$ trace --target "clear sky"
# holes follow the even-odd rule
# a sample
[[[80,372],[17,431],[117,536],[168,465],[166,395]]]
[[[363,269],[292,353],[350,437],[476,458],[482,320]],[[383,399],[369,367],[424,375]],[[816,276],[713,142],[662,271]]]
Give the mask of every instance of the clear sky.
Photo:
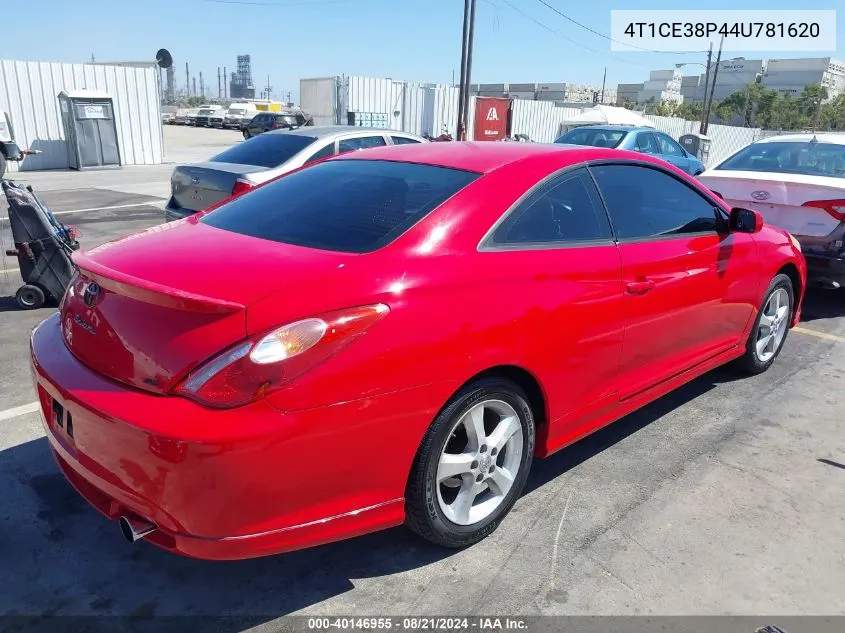
[[[450,82],[459,72],[463,0],[87,0],[78,3],[65,0],[2,0],[6,27],[0,45],[0,58],[68,62],[101,61],[134,61],[153,58],[159,47],[169,48],[174,58],[179,89],[185,85],[185,62],[189,62],[192,76],[202,71],[210,90],[217,96],[217,66],[234,70],[237,54],[252,54],[254,80],[259,89],[269,80],[276,98],[284,98],[289,90],[296,100],[300,78],[347,74],[431,82]],[[557,82],[600,83],[606,66],[608,86],[645,80],[650,69],[670,68],[677,62],[705,61],[705,55],[637,52],[610,52],[610,41],[559,16],[539,0],[478,0],[472,80],[476,82]],[[836,55],[845,58],[845,4],[840,0],[743,0],[708,0],[699,6],[711,9],[746,9],[759,11],[762,22],[770,9],[837,9],[837,51],[810,53],[746,52],[727,55],[753,59]],[[548,4],[595,31],[608,34],[611,9],[697,8],[674,0],[544,0]],[[687,66],[685,74],[701,73],[701,66]]]

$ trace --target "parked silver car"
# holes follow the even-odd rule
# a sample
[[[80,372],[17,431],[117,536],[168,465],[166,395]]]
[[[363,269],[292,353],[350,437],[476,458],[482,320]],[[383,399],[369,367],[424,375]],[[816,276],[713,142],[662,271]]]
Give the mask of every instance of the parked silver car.
[[[424,138],[412,134],[390,130],[343,126],[305,127],[293,130],[281,130],[268,132],[237,144],[205,162],[175,167],[171,180],[171,196],[165,207],[165,219],[170,221],[187,217],[226,198],[246,191],[267,181],[303,166],[342,153],[385,145],[427,142]]]

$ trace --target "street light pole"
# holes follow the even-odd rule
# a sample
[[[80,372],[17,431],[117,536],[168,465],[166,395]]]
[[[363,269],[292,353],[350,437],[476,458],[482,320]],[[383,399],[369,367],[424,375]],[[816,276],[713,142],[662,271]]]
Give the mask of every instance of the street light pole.
[[[463,110],[464,119],[461,123],[462,133],[457,140],[466,140],[467,128],[467,124],[469,117],[470,90],[474,34],[476,0],[470,0],[470,14],[467,41],[466,66],[466,72],[464,90],[464,112]]]
[[[710,94],[705,109],[702,134],[706,134],[709,126],[709,121],[718,73],[721,57],[724,35],[721,39],[716,61],[715,64],[713,81],[710,87]]]
[[[462,124],[464,117],[464,102],[463,98],[466,73],[467,39],[470,8],[470,0],[464,0],[464,9],[462,33],[461,56],[461,62],[460,69],[458,114],[455,138],[460,139],[462,131]],[[438,130],[432,130],[434,136],[438,136]]]
[[[702,120],[701,120],[699,133],[704,134],[706,129],[705,120],[705,115],[707,108],[709,81],[709,76],[711,67],[712,51],[712,42],[710,42],[707,59],[704,93],[704,106],[702,114]]]

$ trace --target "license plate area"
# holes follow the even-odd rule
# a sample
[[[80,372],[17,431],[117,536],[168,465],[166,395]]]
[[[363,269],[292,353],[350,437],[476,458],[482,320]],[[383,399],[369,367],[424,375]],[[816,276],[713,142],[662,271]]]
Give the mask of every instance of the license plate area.
[[[72,439],[74,435],[73,419],[71,413],[65,409],[61,403],[57,400],[53,398],[52,405],[52,420],[54,427],[61,429],[66,433],[68,437]]]

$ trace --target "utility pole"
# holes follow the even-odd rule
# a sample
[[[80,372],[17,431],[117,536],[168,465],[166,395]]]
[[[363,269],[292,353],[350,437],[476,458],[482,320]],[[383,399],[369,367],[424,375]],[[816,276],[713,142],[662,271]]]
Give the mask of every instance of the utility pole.
[[[461,124],[462,134],[458,140],[466,140],[467,130],[467,124],[469,117],[470,92],[473,48],[476,0],[470,0],[470,12],[469,25],[467,39],[466,72],[464,87],[464,119]]]
[[[193,96],[196,96],[197,94],[196,76],[194,76],[193,79]]]
[[[603,104],[604,102],[605,89],[606,81],[606,68],[605,66],[604,71],[601,94],[600,103]]]
[[[200,96],[203,100],[205,96],[205,89],[203,75],[202,71],[199,72],[200,86]]]
[[[221,80],[221,68],[219,67],[217,68],[218,90],[218,99],[219,101],[222,97]]]
[[[703,102],[704,106],[701,120],[699,133],[704,135],[705,126],[705,122],[704,122],[707,105],[708,93],[711,67],[712,53],[712,42],[710,42],[707,58],[704,92],[703,94],[704,98]]]
[[[464,0],[464,8],[462,34],[460,75],[458,113],[457,125],[455,138],[460,140],[463,128],[464,112],[464,102],[463,98],[464,90],[464,86],[466,79],[467,34],[468,30],[470,7],[470,0]],[[438,136],[438,131],[433,129],[433,135]]]
[[[266,94],[266,98],[269,102],[271,99],[272,86],[270,84],[270,79],[269,74],[267,78]]]
[[[223,89],[224,99],[229,99],[229,78],[226,66],[223,69]]]
[[[703,130],[702,134],[706,134],[709,126],[709,121],[718,73],[721,57],[724,36],[722,36],[715,64],[713,80],[710,89],[710,94],[706,105],[703,126]]]
[[[190,79],[189,66],[188,62],[186,62],[185,71],[186,69],[186,90],[187,96],[189,99],[192,95],[191,94],[191,83]]]

